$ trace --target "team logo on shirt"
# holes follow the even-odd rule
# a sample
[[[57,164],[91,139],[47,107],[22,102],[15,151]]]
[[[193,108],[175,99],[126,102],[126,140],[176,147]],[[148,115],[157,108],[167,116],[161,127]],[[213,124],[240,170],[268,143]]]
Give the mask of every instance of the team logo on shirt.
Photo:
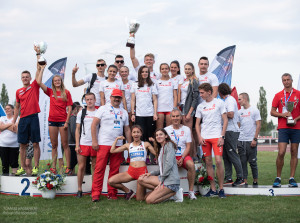
[[[211,108],[207,108],[205,107],[204,106],[203,111],[208,111],[215,110],[215,104],[213,104]]]
[[[249,111],[247,114],[241,113],[241,115],[239,116],[244,117],[250,117],[251,116],[251,112]]]
[[[168,87],[166,86],[171,86],[173,84],[170,82],[163,84],[163,82],[161,82],[160,81],[159,86],[166,87],[164,86]]]
[[[142,90],[138,88],[138,92],[148,92],[146,93],[150,92],[150,87],[148,87],[144,90]]]

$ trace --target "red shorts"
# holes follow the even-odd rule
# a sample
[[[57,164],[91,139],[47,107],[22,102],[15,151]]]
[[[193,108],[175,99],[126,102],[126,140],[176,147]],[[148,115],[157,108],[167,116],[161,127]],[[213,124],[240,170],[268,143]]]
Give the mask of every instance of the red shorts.
[[[147,168],[146,166],[137,168],[135,168],[131,166],[129,166],[127,172],[132,178],[136,180],[138,179],[140,175],[147,173],[148,173]]]
[[[88,157],[89,156],[96,157],[97,155],[97,151],[96,151],[91,147],[93,146],[90,146],[80,145],[81,152],[79,153],[80,155]]]
[[[169,115],[172,113],[170,112],[157,112],[158,114]]]
[[[182,167],[187,170],[186,163],[188,160],[194,161],[193,160],[188,154],[184,159],[183,162]],[[176,160],[180,160],[182,156],[176,156]]]
[[[203,153],[205,157],[207,156],[211,156],[212,154],[212,149],[213,147],[214,155],[217,156],[222,156],[223,152],[223,146],[218,147],[218,138],[214,138],[212,139],[205,139],[206,145],[202,145],[202,147]]]

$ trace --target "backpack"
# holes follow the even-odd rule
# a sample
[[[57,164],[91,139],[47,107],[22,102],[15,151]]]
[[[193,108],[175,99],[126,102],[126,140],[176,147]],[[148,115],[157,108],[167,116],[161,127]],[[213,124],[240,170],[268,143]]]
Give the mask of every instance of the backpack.
[[[83,128],[83,133],[85,136],[84,123],[84,119],[87,113],[87,108],[86,107],[82,109],[82,112],[80,126],[80,136],[81,138],[82,130]]]

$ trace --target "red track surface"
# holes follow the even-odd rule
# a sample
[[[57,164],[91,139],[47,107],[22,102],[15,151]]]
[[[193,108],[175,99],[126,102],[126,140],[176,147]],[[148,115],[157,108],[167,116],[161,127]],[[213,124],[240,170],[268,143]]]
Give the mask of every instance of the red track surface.
[[[278,148],[277,144],[268,145],[266,144],[264,145],[258,145],[258,151],[272,151],[277,152]],[[290,152],[290,147],[288,144],[287,148],[287,152]]]

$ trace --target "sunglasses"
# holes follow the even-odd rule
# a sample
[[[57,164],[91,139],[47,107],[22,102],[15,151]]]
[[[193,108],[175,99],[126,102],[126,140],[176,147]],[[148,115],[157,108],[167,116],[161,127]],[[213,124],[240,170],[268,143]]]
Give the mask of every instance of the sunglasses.
[[[124,61],[125,60],[117,60],[114,62],[118,63],[122,63],[123,65]]]
[[[101,66],[102,67],[106,66],[106,64],[96,64],[97,67]]]

